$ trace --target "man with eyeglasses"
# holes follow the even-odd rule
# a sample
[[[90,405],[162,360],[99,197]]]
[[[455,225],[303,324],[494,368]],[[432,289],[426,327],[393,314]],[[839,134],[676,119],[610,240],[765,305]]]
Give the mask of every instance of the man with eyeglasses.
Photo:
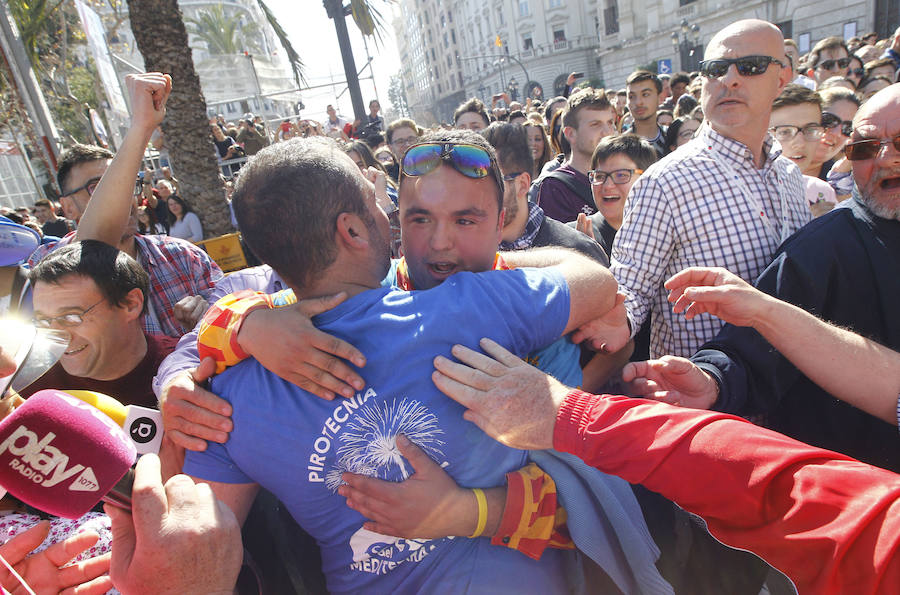
[[[597,211],[590,189],[590,183],[587,177],[591,156],[596,146],[602,138],[616,133],[617,113],[603,91],[587,88],[575,92],[568,98],[562,118],[563,132],[572,149],[570,158],[560,167],[548,174],[538,178],[533,184],[532,195],[547,216],[564,223],[576,220],[579,213],[590,215]]]
[[[178,338],[193,327],[200,314],[199,305],[209,297],[214,285],[224,274],[202,249],[186,241],[166,236],[137,234],[136,206],[132,197],[132,189],[143,150],[165,113],[164,104],[158,109],[154,107],[151,93],[162,74],[129,75],[133,117],[128,137],[136,162],[134,169],[128,169],[117,182],[108,184],[112,192],[118,192],[123,211],[123,219],[83,229],[83,216],[91,208],[92,196],[115,156],[110,151],[96,146],[76,145],[63,152],[59,159],[57,179],[62,192],[60,202],[67,217],[82,225],[82,229],[68,235],[58,242],[41,246],[30,256],[29,265],[33,267],[50,252],[77,239],[100,239],[115,246],[139,262],[149,275],[150,287],[147,297],[147,308],[141,318],[145,331],[151,334],[162,334]],[[93,215],[106,217],[111,213],[109,204],[94,204]]]
[[[70,343],[58,362],[22,393],[26,397],[44,388],[93,390],[112,396],[124,403],[155,408],[157,403],[151,384],[159,364],[175,348],[176,338],[145,333],[141,324],[141,318],[147,307],[149,281],[147,274],[133,258],[113,247],[95,240],[86,240],[61,247],[47,256],[31,270],[29,277],[33,285],[34,321],[36,325],[68,332],[71,337]]]
[[[701,64],[703,124],[692,140],[650,167],[632,187],[623,221],[613,245],[612,270],[627,297],[628,323],[632,335],[649,316],[651,323],[651,356],[689,355],[721,328],[721,322],[706,316],[686,321],[671,312],[662,281],[689,266],[723,266],[751,282],[771,260],[777,245],[810,220],[800,171],[782,155],[780,146],[767,132],[773,102],[793,76],[784,56],[782,35],[774,25],[757,19],[733,23],[712,37]]]
[[[399,166],[407,149],[419,141],[422,131],[413,119],[403,118],[394,121],[389,124],[385,133],[385,140],[391,152],[394,156],[395,163],[387,167],[388,175],[395,181],[399,180],[400,170]]]
[[[835,192],[828,183],[815,177],[822,165],[812,163],[825,135],[825,127],[821,124],[822,120],[821,99],[817,93],[797,84],[789,84],[773,103],[769,131],[780,144],[784,155],[798,166],[803,174],[807,200],[813,216],[819,216],[834,207],[837,202]]]
[[[845,149],[855,183],[854,197],[799,231],[780,247],[776,257],[755,283],[760,290],[808,311],[829,322],[877,342],[894,351],[900,350],[900,209],[900,87],[894,86],[878,93],[861,107],[855,118],[853,134]],[[646,362],[629,374],[653,385],[648,395],[692,407],[742,415],[764,415],[770,428],[807,443],[848,455],[867,463],[900,472],[900,437],[895,426],[836,399],[795,368],[754,329],[729,325],[688,360],[676,358]],[[838,359],[822,365],[842,366]],[[876,367],[871,374],[883,373]]]
[[[846,76],[850,65],[849,51],[843,39],[836,36],[831,36],[823,39],[816,43],[809,55],[807,63],[807,75],[815,79],[817,86],[829,78],[835,76]]]

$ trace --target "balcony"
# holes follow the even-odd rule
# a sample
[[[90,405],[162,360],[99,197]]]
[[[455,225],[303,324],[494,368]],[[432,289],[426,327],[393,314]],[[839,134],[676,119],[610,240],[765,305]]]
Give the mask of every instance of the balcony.
[[[553,42],[553,51],[565,51],[571,49],[571,42],[568,40],[562,39],[564,40],[557,40]]]
[[[528,50],[523,50],[519,52],[519,55],[520,59],[525,59],[534,57],[535,53],[535,49],[526,49]]]

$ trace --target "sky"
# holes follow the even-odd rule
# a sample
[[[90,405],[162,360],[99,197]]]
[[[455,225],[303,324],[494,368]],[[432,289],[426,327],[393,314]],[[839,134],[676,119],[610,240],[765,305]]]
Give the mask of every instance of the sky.
[[[348,120],[353,120],[353,113],[349,92],[345,90],[343,66],[333,21],[327,17],[324,6],[321,1],[266,0],[266,4],[275,14],[304,63],[307,83],[311,86],[329,85],[321,88],[304,91],[302,95],[306,108],[301,116],[322,121],[327,117],[325,110],[327,104],[334,104],[340,116]],[[361,80],[360,85],[364,104],[377,97],[385,110],[391,106],[388,96],[389,78],[400,71],[400,64],[392,22],[395,5],[375,0],[376,5],[384,18],[386,29],[381,46],[377,46],[372,38],[367,38],[369,54],[372,58],[372,68],[375,80]],[[358,72],[366,62],[366,53],[361,34],[350,16],[346,20]],[[362,77],[370,76],[367,68]]]

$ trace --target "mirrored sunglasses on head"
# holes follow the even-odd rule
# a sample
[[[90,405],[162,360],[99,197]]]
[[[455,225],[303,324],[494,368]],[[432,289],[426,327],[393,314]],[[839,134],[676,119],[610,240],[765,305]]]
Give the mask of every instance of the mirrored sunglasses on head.
[[[491,173],[491,163],[490,154],[483,148],[475,145],[451,143],[436,143],[426,142],[411,146],[404,155],[402,163],[402,173],[409,176],[422,176],[434,170],[444,162],[448,162],[456,171],[470,178],[478,179],[486,177]]]
[[[770,64],[775,63],[784,68],[784,63],[770,56],[758,55],[751,55],[738,58],[726,58],[706,60],[700,62],[700,74],[705,77],[710,78],[719,78],[725,75],[732,64],[736,66],[737,72],[742,76],[754,76],[764,74],[767,70]]]

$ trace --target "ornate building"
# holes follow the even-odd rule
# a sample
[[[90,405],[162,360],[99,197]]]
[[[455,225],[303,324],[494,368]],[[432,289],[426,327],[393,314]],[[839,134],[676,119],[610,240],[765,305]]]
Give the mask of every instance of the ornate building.
[[[643,0],[401,0],[402,17],[394,23],[403,62],[403,78],[413,116],[424,124],[451,120],[453,108],[467,97],[477,96],[490,105],[492,96],[502,91],[521,100],[530,95],[548,98],[562,93],[568,73],[579,72],[592,85],[621,89],[628,74],[641,66],[662,72],[696,68],[704,47],[715,32],[731,22],[746,18],[760,18],[775,23],[806,52],[823,37],[838,35],[847,38],[873,31],[886,38],[900,25],[900,0]]]

